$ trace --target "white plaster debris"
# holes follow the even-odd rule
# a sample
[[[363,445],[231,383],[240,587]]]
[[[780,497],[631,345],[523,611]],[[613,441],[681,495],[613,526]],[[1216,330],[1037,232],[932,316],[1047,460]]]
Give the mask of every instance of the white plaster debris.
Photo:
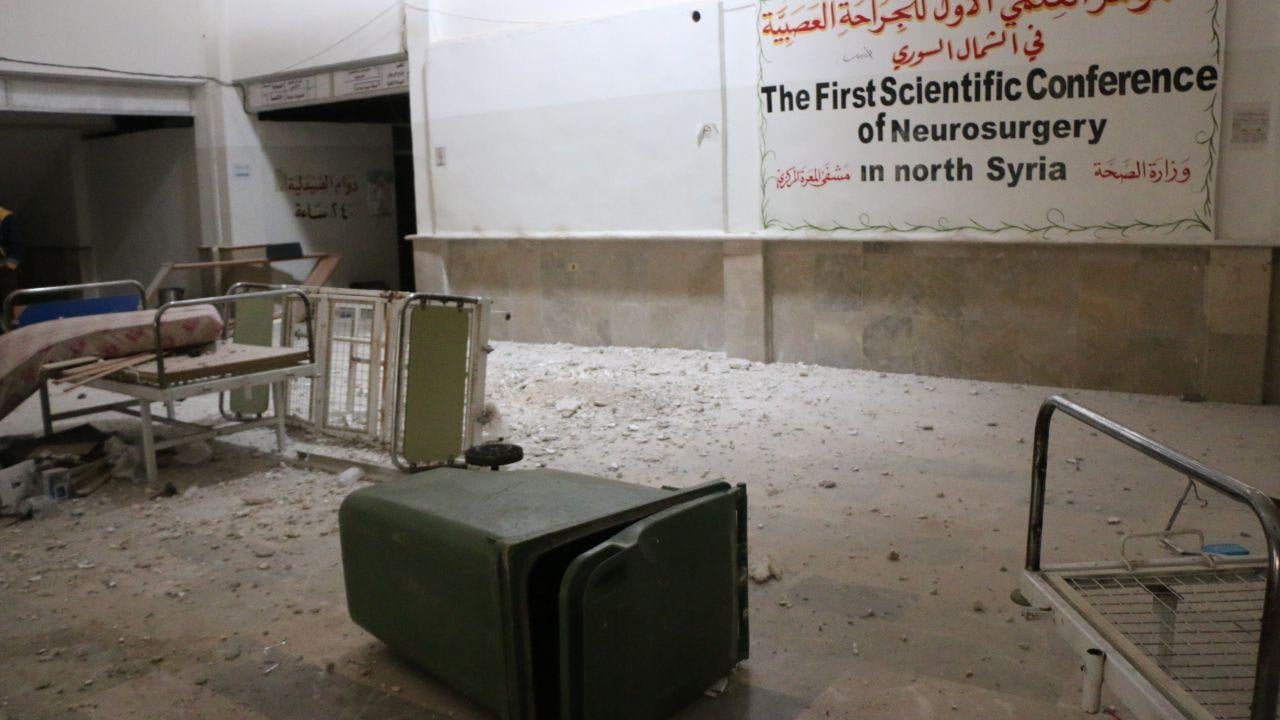
[[[365,475],[364,471],[357,467],[350,467],[338,474],[336,477],[337,484],[341,486],[350,486],[364,479]]]
[[[208,462],[213,456],[213,449],[207,442],[201,441],[194,441],[177,446],[175,450],[175,459],[179,462],[188,465],[198,465]]]
[[[774,565],[769,555],[765,554],[762,558],[753,559],[749,572],[750,579],[757,584],[763,584],[775,579],[779,579],[782,575]]]
[[[497,343],[489,365],[487,399],[502,410],[509,440],[527,447],[530,457],[510,469],[548,466],[655,487],[686,488],[708,482],[746,483],[749,489],[749,574],[767,562],[772,578],[751,584],[752,662],[744,683],[797,687],[815,706],[796,715],[823,717],[825,699],[844,694],[830,716],[920,720],[956,703],[964,717],[1076,718],[1058,705],[1062,679],[1074,673],[1079,661],[1046,625],[1031,625],[1005,600],[1024,553],[1030,432],[1040,400],[1052,390],[796,365],[739,363],[739,372],[722,353]],[[418,699],[417,686],[347,617],[338,554],[337,509],[350,490],[334,474],[280,467],[270,427],[221,438],[207,465],[162,467],[161,479],[199,492],[152,500],[155,489],[117,481],[48,520],[0,527],[0,598],[30,637],[73,633],[95,646],[120,648],[143,667],[156,656],[173,676],[216,684],[237,673],[275,684],[299,669],[344,676],[385,693],[398,682]],[[1124,519],[1119,529],[1162,524],[1181,487],[1135,482],[1139,458],[1127,465],[1123,449],[1102,454],[1098,437],[1054,425],[1046,556],[1102,560],[1118,549],[1116,533],[1096,531],[1109,515]],[[1249,478],[1272,477],[1280,441],[1280,409],[1180,403],[1173,399],[1078,392],[1073,397],[1123,420],[1162,428],[1156,436],[1214,465],[1230,447],[1232,469]],[[76,702],[103,703],[115,662],[95,653],[82,662],[73,648],[45,665],[23,644],[0,645],[0,660],[30,687],[50,680],[48,691],[10,693],[39,714],[59,716],[76,690]],[[289,430],[291,445],[361,463],[386,463],[386,453]],[[39,404],[29,403],[5,426],[9,434],[39,432]],[[280,669],[261,679],[261,645],[289,639]],[[975,670],[983,694],[966,693],[965,683],[933,682],[958,670]],[[1207,512],[1205,531],[1215,537],[1236,537],[1241,528]],[[183,413],[217,415],[216,396],[187,400]],[[319,715],[306,683],[279,692]],[[1056,459],[1100,452],[1080,473]],[[136,419],[121,418],[109,429],[136,439]],[[151,685],[158,707],[180,699],[162,685]],[[581,399],[568,418],[555,405],[564,399]],[[442,701],[431,709],[463,715],[470,711]],[[926,693],[935,712],[925,713],[912,704]],[[195,616],[201,632],[183,632]],[[79,698],[82,681],[97,679]]]
[[[582,405],[580,400],[572,398],[564,398],[554,403],[554,408],[561,418],[569,418],[576,414]]]
[[[112,436],[105,441],[104,448],[106,455],[106,463],[111,470],[110,475],[113,479],[126,480],[133,480],[139,472],[141,457],[137,448],[126,443],[117,436]]]

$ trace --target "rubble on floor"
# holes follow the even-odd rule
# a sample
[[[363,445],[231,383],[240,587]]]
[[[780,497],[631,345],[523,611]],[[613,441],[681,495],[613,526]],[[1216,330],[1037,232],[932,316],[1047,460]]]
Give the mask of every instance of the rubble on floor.
[[[143,471],[140,451],[136,444],[115,433],[106,432],[91,424],[82,424],[47,435],[31,435],[0,438],[0,514],[26,518],[42,518],[56,511],[56,503],[70,499],[88,497],[112,480],[141,483]],[[162,467],[175,463],[192,466],[204,465],[214,458],[213,446],[203,441],[194,441],[160,452],[158,459]]]
[[[1010,599],[1025,548],[1032,426],[1039,402],[1051,389],[783,364],[732,363],[720,353],[497,343],[489,367],[488,398],[508,437],[528,451],[518,469],[542,465],[648,485],[686,487],[717,479],[749,484],[751,567],[769,580],[751,583],[751,659],[720,696],[687,714],[689,718],[755,720],[794,718],[888,719],[1030,717],[1045,720],[1079,719],[1078,659]],[[360,483],[344,484],[333,474],[280,466],[269,428],[214,444],[214,457],[201,466],[174,463],[160,474],[183,492],[155,499],[134,483],[113,481],[93,496],[59,503],[66,510],[46,521],[0,525],[0,603],[11,628],[0,646],[0,714],[21,717],[129,716],[132,697],[206,718],[247,716],[486,717],[353,626],[346,614],[336,533],[338,505]],[[1065,427],[1054,439],[1048,497],[1053,560],[1097,559],[1117,550],[1122,530],[1161,527],[1186,482]],[[1072,395],[1278,495],[1272,481],[1280,464],[1280,408],[1181,403],[1177,399],[1079,391]],[[1188,509],[1207,533],[1234,521],[1234,505]],[[38,413],[27,412],[0,425],[5,433],[38,432]],[[336,444],[327,452],[356,460],[358,452]],[[568,398],[579,402],[571,417],[555,406]],[[1257,533],[1240,542],[1256,550]]]

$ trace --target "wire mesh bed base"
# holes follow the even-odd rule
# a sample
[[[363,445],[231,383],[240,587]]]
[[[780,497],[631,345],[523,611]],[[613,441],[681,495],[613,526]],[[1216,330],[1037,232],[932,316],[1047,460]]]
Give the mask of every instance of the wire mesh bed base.
[[[1131,570],[1124,568],[1089,570],[1045,571],[1047,583],[1146,678],[1189,718],[1249,719],[1266,583],[1265,565],[1260,559],[1212,567],[1166,567]]]
[[[1028,618],[1047,610],[1063,635],[1083,659],[1082,709],[1098,713],[1103,687],[1110,687],[1140,720],[1183,718],[1198,720],[1276,720],[1280,703],[1280,500],[1059,395],[1044,400],[1036,419],[1026,557],[1019,603],[1033,606]],[[1057,411],[1183,475],[1188,483],[1163,531],[1125,535],[1120,547],[1121,561],[1048,566],[1042,563],[1051,419]],[[1261,528],[1266,547],[1263,553],[1231,543],[1217,543],[1211,552],[1200,529],[1174,529],[1179,513],[1190,494],[1201,488],[1207,488],[1251,509]],[[1131,559],[1124,553],[1128,541],[1159,538],[1160,546],[1175,553],[1174,557]],[[1172,540],[1185,534],[1199,538],[1197,550],[1184,549]]]

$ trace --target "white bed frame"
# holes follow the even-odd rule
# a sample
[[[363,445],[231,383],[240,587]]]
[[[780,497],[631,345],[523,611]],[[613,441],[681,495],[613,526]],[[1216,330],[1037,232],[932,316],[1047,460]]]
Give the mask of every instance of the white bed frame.
[[[297,287],[277,287],[266,290],[171,302],[156,308],[154,322],[158,377],[157,384],[130,381],[125,370],[110,377],[91,380],[85,386],[125,396],[131,399],[58,412],[52,410],[47,376],[42,376],[39,391],[44,433],[51,434],[54,421],[104,412],[113,411],[141,418],[142,451],[146,480],[154,484],[158,479],[157,452],[168,448],[265,426],[275,426],[278,452],[284,453],[287,440],[287,383],[296,378],[315,377],[318,373],[313,335],[310,329],[311,303],[306,293]],[[161,323],[164,313],[172,308],[211,305],[225,308],[239,301],[278,298],[285,301],[300,300],[304,305],[308,327],[308,362],[280,368],[227,375],[223,377],[171,383],[164,375]],[[239,390],[268,384],[272,390],[272,415],[249,420],[229,419],[213,427],[177,420],[175,410],[176,402],[191,397]],[[16,292],[6,302],[6,316],[14,295],[82,290],[89,286],[66,286]],[[176,436],[158,440],[155,430],[156,421],[186,431]],[[152,410],[153,403],[164,403],[166,414],[158,417]],[[224,340],[230,323],[224,322]]]

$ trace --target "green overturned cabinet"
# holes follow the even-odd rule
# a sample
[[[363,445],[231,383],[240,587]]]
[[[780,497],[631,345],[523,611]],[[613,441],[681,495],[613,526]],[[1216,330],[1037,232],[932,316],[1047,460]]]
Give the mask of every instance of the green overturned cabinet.
[[[748,654],[746,488],[718,482],[681,490],[659,489],[555,470],[487,471],[442,468],[362,489],[349,495],[340,508],[342,561],[351,618],[395,651],[506,720],[654,720],[667,717],[728,674]]]

